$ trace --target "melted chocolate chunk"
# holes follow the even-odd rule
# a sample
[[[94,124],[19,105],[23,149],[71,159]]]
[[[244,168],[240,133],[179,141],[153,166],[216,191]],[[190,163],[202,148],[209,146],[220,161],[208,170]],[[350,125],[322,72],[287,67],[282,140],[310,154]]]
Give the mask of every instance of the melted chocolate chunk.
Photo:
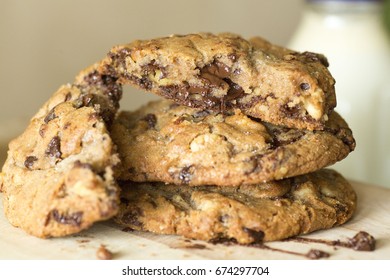
[[[359,231],[353,238],[349,239],[348,243],[350,244],[351,248],[357,251],[375,251],[376,241],[374,237],[368,233],[363,231]]]
[[[51,109],[44,119],[44,121],[46,124],[57,117],[55,114],[55,107]]]
[[[156,128],[155,127],[155,126],[157,122],[157,120],[156,115],[152,114],[148,114],[143,118],[142,119],[142,120],[147,122],[149,130],[150,129]]]
[[[49,143],[49,144],[45,152],[46,155],[57,158],[60,158],[62,154],[60,150],[60,137],[58,136],[54,136],[56,137],[53,137]]]
[[[166,77],[167,76],[165,67],[162,66],[157,64],[155,60],[152,60],[151,62],[147,64],[142,66],[142,69],[144,73],[144,75],[148,75],[150,74],[155,75],[157,71],[160,71],[161,75],[157,78],[161,79]]]
[[[82,222],[83,212],[80,211],[69,214],[61,213],[60,214],[58,210],[55,209],[51,211],[51,217],[57,222],[61,224],[76,226],[80,226]]]
[[[226,96],[223,97],[224,102],[225,101],[229,101],[234,100],[243,96],[245,93],[241,86],[233,82],[229,79],[225,79],[225,80],[229,85],[229,89]]]
[[[241,98],[245,93],[241,87],[230,79],[230,68],[221,62],[216,61],[200,69],[200,77],[203,81],[203,85],[197,85],[186,83],[186,82],[181,85],[160,86],[159,88],[164,96],[177,102],[184,105],[196,108],[208,109],[223,112],[226,108],[230,109],[232,106],[231,101]],[[220,97],[215,97],[211,95],[214,88],[227,88],[227,95]],[[194,95],[202,95],[202,100],[197,99]],[[137,82],[143,88],[142,81]]]
[[[342,141],[343,141],[343,143],[347,145],[350,149],[352,151],[355,149],[356,145],[355,139],[354,139],[352,135],[352,131],[348,128],[334,128],[326,126],[324,130],[333,134]]]
[[[254,230],[249,228],[244,227],[243,230],[245,232],[252,237],[253,241],[252,243],[262,243],[265,235],[263,231],[258,230]]]
[[[300,105],[296,105],[292,107],[288,106],[288,104],[284,104],[284,105],[280,107],[280,111],[287,117],[292,118],[299,118],[300,116],[301,109]]]
[[[295,142],[302,138],[304,136],[305,132],[301,130],[295,130],[290,128],[278,126],[273,125],[269,123],[264,123],[266,127],[270,134],[271,135],[273,136],[272,143],[271,143],[274,148],[280,147],[281,146],[290,144]]]
[[[204,74],[209,74],[215,77],[216,78],[228,78],[230,75],[230,68],[226,65],[223,63],[218,61],[214,61],[213,63],[207,65],[201,69],[201,76],[203,77]]]
[[[26,157],[26,159],[24,163],[24,166],[29,169],[31,169],[34,163],[34,162],[38,160],[38,158],[34,156],[30,156]]]

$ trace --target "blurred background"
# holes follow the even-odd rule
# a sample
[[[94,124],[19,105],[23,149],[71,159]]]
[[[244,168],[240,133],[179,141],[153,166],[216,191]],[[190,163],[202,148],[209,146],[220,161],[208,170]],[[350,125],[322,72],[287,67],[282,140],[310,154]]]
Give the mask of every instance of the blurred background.
[[[231,32],[238,33],[245,37],[261,36],[276,44],[288,46],[302,22],[308,4],[303,0],[242,0],[238,1],[222,0],[205,0],[189,1],[169,0],[159,1],[145,0],[141,1],[123,0],[98,1],[84,0],[53,1],[49,0],[27,0],[21,1],[1,0],[0,23],[0,166],[4,159],[8,141],[23,131],[30,118],[60,85],[73,81],[74,76],[82,69],[101,59],[113,45],[128,42],[133,40],[164,36],[175,33],[181,34],[204,31],[213,32]],[[152,94],[141,92],[127,87],[120,108],[130,110],[155,98]],[[381,9],[382,24],[390,25],[390,12],[386,13],[385,9]],[[353,173],[348,173],[348,177],[364,180],[371,180],[366,178],[361,178]],[[385,1],[384,7],[390,8],[390,1]]]

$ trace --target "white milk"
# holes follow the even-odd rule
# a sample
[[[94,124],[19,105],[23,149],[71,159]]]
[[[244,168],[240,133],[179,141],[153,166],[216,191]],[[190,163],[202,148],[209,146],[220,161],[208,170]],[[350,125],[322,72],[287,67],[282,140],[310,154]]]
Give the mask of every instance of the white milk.
[[[324,1],[307,1],[301,22],[296,32],[289,43],[289,48],[300,51],[312,51],[322,53],[327,56],[330,64],[329,68],[336,81],[337,111],[344,117],[352,129],[357,143],[356,150],[340,163],[335,164],[335,168],[349,178],[390,187],[390,46],[390,42],[383,25],[381,15],[382,1]]]

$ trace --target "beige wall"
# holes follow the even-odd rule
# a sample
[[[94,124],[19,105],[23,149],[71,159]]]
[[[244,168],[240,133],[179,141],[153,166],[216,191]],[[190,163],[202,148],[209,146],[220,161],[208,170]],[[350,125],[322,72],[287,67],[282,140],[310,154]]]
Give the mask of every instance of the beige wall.
[[[203,0],[191,1],[169,0],[151,1],[112,0],[108,1],[92,0],[66,0],[61,1],[43,0],[1,0],[0,16],[0,140],[5,141],[24,128],[25,123],[61,84],[71,82],[78,71],[102,58],[113,45],[138,39],[169,35],[173,33],[186,33],[202,31],[219,32],[229,31],[241,34],[246,37],[259,35],[279,44],[286,44],[299,20],[303,0]],[[125,97],[121,104],[122,108],[133,109],[154,97],[150,94],[146,94],[127,88]]]

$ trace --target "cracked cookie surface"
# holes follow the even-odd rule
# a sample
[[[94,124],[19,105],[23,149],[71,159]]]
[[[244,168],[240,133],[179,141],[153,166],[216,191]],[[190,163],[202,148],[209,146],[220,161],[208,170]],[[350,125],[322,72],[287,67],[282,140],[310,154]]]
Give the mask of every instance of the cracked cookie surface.
[[[338,114],[333,111],[323,131],[299,130],[273,125],[245,116],[238,110],[229,115],[180,106],[170,101],[163,100],[152,102],[133,112],[120,112],[112,127],[111,133],[113,141],[117,144],[122,163],[120,167],[119,179],[141,182],[156,181],[194,186],[203,185],[237,186],[243,184],[253,184],[290,177],[314,171],[332,164],[346,157],[355,147],[355,142],[350,129]]]
[[[101,65],[101,71],[117,77],[120,83],[133,85],[172,100],[178,104],[221,112],[230,112],[235,109],[241,109],[244,114],[275,124],[302,129],[322,129],[331,111],[336,105],[334,85],[335,81],[328,70],[328,62],[323,55],[310,52],[301,53],[274,45],[259,37],[247,41],[238,35],[225,33],[217,35],[207,33],[178,35],[150,40],[135,41],[129,44],[114,47]]]
[[[62,236],[78,232],[90,226],[96,221],[109,219],[118,211],[119,190],[113,175],[113,169],[120,161],[108,131],[119,106],[118,102],[121,97],[121,88],[112,77],[99,75],[94,65],[80,73],[73,84],[64,85],[51,97],[31,120],[26,130],[9,144],[8,157],[3,167],[0,179],[0,189],[3,193],[3,201],[5,214],[11,224],[22,229],[31,234],[40,237]]]
[[[127,227],[137,230],[149,231],[160,234],[175,234],[190,238],[217,242],[224,239],[233,239],[242,244],[279,240],[298,235],[322,229],[326,229],[340,225],[349,220],[356,208],[356,195],[350,184],[339,174],[332,170],[324,169],[316,172],[279,181],[255,185],[244,185],[236,187],[199,186],[192,188],[185,186],[160,183],[136,183],[132,182],[122,183],[122,189],[120,210],[115,218],[116,222]]]

